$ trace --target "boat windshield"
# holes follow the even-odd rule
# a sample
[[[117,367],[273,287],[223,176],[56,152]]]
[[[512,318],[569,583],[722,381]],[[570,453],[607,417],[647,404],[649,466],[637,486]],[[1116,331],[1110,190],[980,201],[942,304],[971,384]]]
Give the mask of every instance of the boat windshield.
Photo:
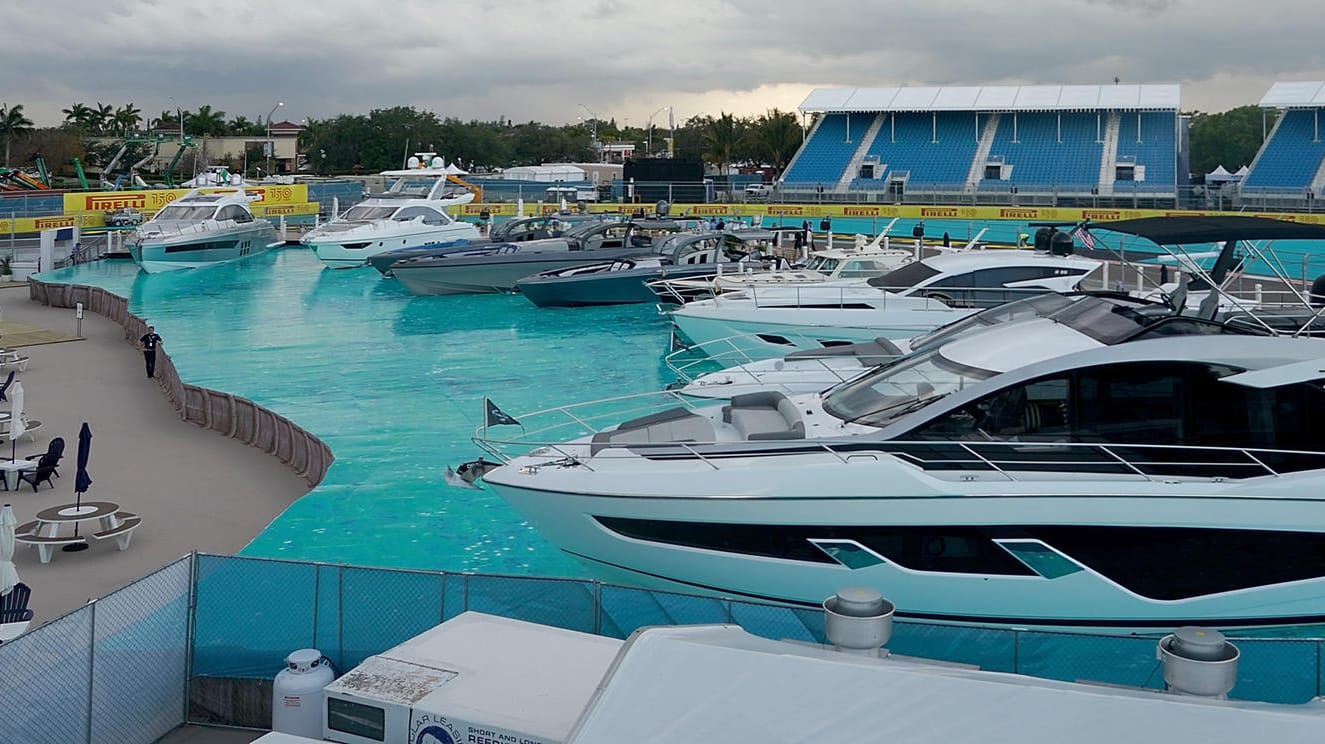
[[[831,274],[832,272],[840,263],[839,259],[823,256],[812,256],[806,266],[807,269],[827,274]]]
[[[924,261],[913,261],[883,275],[868,280],[869,285],[884,289],[903,289],[912,287],[942,272],[929,266]]]
[[[993,372],[959,364],[941,356],[938,349],[910,355],[873,373],[851,380],[836,387],[823,398],[824,411],[845,421],[878,427],[886,426],[894,420],[942,397],[990,377]]]
[[[158,212],[154,219],[164,221],[197,221],[211,219],[216,209],[216,205],[197,206],[175,205],[169,205]]]
[[[349,221],[372,221],[389,218],[398,208],[397,206],[379,206],[355,205],[342,214],[342,219]]]
[[[1070,296],[1054,293],[1047,293],[1010,302],[990,308],[945,325],[911,340],[911,349],[931,348],[971,331],[985,328],[997,324],[1033,317],[1045,317],[1067,308],[1083,296]]]
[[[1087,298],[1081,302],[1052,314],[1054,320],[1106,345],[1113,345],[1130,337],[1140,329],[1173,313],[1167,306],[1098,298]]]
[[[422,197],[427,197],[438,182],[438,176],[416,177],[404,176],[393,183],[386,192],[395,195],[412,195]]]

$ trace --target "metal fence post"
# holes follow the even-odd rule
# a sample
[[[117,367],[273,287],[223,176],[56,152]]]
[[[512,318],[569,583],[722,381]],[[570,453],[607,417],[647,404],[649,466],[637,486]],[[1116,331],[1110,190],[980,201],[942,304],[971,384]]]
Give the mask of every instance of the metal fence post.
[[[95,676],[96,632],[96,615],[97,599],[89,601],[91,616],[89,635],[89,656],[87,674],[87,695],[85,724],[86,740],[87,744],[93,744],[93,708]]]
[[[337,669],[344,669],[344,627],[345,623],[343,597],[343,567],[337,567],[337,604],[336,613],[338,622],[337,633]]]
[[[603,585],[601,581],[594,580],[594,605],[593,634],[597,635],[601,635],[602,619],[602,589]]]
[[[188,557],[190,562],[190,572],[188,602],[186,613],[184,689],[182,719],[185,723],[189,721],[191,686],[193,676],[194,654],[194,640],[196,636],[198,573],[198,551],[191,551]]]
[[[320,592],[320,572],[323,564],[314,564],[313,616],[312,621],[312,642],[311,647],[316,648],[320,648],[318,643]]]

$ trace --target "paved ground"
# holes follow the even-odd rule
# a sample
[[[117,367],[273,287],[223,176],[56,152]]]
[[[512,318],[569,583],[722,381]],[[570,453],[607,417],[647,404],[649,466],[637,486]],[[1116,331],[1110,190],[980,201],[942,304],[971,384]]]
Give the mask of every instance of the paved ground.
[[[79,427],[86,420],[93,433],[89,471],[94,483],[84,498],[115,503],[143,517],[127,551],[120,552],[113,540],[94,541],[90,549],[76,553],[55,552],[50,564],[39,564],[36,548],[18,547],[14,558],[21,579],[32,588],[31,608],[35,611],[34,626],[47,622],[152,571],[193,550],[226,554],[237,552],[298,497],[309,491],[306,483],[273,458],[253,448],[182,421],[154,381],[145,377],[141,355],[125,339],[121,327],[95,314],[86,313],[81,326],[84,339],[20,347],[31,359],[27,370],[21,373],[28,416],[43,422],[32,443],[25,436],[17,445],[17,456],[44,452],[51,437],[64,437],[67,451],[53,489],[45,485],[35,494],[29,485],[4,494],[3,501],[12,504],[21,525],[45,507],[74,501],[74,465]],[[7,323],[35,326],[72,337],[77,324],[72,310],[45,307],[29,300],[26,286],[0,287],[0,335]],[[1,335],[0,346],[24,340]],[[8,439],[0,446],[8,456]]]

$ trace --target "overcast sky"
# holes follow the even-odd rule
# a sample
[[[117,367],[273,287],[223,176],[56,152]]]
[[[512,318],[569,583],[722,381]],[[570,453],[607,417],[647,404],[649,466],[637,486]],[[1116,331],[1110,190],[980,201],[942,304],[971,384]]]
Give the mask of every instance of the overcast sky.
[[[1181,83],[1183,108],[1215,112],[1257,102],[1274,80],[1325,80],[1325,18],[1317,2],[1294,0],[930,0],[910,3],[869,0],[469,0],[13,0],[4,7],[5,41],[0,47],[0,104],[21,103],[38,126],[58,125],[71,103],[137,104],[151,118],[176,105],[193,110],[203,104],[257,121],[284,100],[275,118],[295,121],[406,104],[462,119],[568,122],[596,116],[632,126],[666,126],[670,106],[678,122],[700,113],[758,114],[771,107],[793,110],[814,87],[921,85],[1107,84],[1116,76],[1126,83]]]

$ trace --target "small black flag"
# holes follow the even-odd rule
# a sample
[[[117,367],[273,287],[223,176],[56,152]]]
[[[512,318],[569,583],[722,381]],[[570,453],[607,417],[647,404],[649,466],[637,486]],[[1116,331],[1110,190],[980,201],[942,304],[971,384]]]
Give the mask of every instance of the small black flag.
[[[502,425],[519,425],[519,421],[502,411],[489,399],[485,397],[484,400],[485,414],[485,426]]]

